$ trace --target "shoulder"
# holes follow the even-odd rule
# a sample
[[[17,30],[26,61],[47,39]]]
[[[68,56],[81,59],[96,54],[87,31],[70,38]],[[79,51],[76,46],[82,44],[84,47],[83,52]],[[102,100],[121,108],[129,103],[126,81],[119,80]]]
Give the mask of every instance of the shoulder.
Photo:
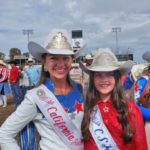
[[[82,85],[78,82],[74,81],[74,87],[75,87],[81,91],[82,91]]]
[[[127,102],[129,109],[130,112],[137,115],[140,113],[141,113],[141,112],[137,105],[133,102],[129,100],[127,100]]]

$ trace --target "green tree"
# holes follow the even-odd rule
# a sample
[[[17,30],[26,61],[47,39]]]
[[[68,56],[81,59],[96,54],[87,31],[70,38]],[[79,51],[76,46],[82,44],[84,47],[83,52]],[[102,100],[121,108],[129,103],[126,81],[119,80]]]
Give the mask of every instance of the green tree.
[[[17,48],[11,48],[9,52],[10,58],[10,60],[13,60],[14,58],[14,56],[21,55],[21,50]]]
[[[29,57],[29,52],[26,52],[22,54],[25,55],[23,56]]]
[[[5,54],[1,52],[0,53],[0,60],[4,60]]]

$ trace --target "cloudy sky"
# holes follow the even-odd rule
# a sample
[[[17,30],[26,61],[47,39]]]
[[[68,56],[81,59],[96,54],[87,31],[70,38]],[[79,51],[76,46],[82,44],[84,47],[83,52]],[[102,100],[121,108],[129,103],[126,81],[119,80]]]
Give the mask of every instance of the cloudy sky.
[[[0,51],[4,53],[8,56],[10,48],[18,48],[23,52],[28,52],[27,45],[27,35],[24,35],[22,31],[24,29],[32,29],[34,33],[30,36],[30,40],[37,42],[42,45],[43,45],[46,38],[49,33],[52,29],[66,29],[71,34],[71,30],[82,30],[84,43],[87,43],[87,48],[85,49],[85,53],[92,49],[97,48],[106,48],[116,49],[116,36],[115,32],[111,32],[113,27],[120,27],[122,32],[118,32],[118,46],[120,52],[127,50],[131,50],[134,54],[134,60],[142,63],[142,55],[145,51],[150,50],[150,0],[4,0],[0,0]]]

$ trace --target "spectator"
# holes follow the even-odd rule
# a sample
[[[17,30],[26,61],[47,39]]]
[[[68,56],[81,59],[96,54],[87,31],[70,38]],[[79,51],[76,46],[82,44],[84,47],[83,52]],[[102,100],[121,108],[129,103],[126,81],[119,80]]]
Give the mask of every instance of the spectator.
[[[9,81],[10,83],[13,96],[15,105],[19,105],[21,102],[22,95],[19,85],[18,78],[19,68],[15,65],[17,64],[16,61],[12,60],[13,61],[8,62],[11,66],[10,74]]]
[[[26,94],[27,89],[29,86],[29,81],[28,77],[25,72],[25,65],[24,67],[23,65],[19,67],[19,84],[22,94],[21,102],[24,98],[25,93]]]
[[[0,98],[1,102],[0,105],[4,105],[2,106],[5,107],[7,106],[7,96],[5,95],[10,94],[10,90],[8,82],[8,77],[9,73],[7,67],[6,69],[6,65],[3,60],[0,60]]]
[[[34,86],[35,88],[35,86],[39,80],[40,76],[41,70],[37,65],[32,65],[34,64],[34,60],[32,58],[28,58],[28,62],[27,60],[28,66],[25,70],[25,72],[29,80],[29,85],[28,89],[32,89]]]

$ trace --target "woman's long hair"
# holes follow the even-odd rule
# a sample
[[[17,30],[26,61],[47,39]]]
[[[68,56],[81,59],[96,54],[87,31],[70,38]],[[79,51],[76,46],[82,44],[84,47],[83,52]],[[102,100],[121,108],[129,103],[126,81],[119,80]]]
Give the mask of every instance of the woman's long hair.
[[[124,97],[123,90],[123,89],[120,78],[121,78],[121,75],[119,71],[114,71],[115,85],[115,86],[112,92],[112,96],[111,98],[113,105],[117,111],[118,113],[117,117],[118,121],[121,125],[123,129],[122,137],[125,143],[130,143],[132,139],[133,133],[133,129],[128,119],[129,111],[128,105]],[[84,106],[84,115],[81,127],[83,139],[84,143],[85,142],[89,139],[90,131],[89,132],[90,119],[90,115],[93,108],[96,104],[99,97],[99,93],[96,89],[94,83],[94,74],[92,71],[90,74],[90,78],[89,87],[86,96]]]
[[[41,72],[40,78],[36,86],[37,87],[44,83],[46,79],[46,78],[50,78],[50,76],[49,72],[44,69],[44,65],[42,63]],[[67,75],[67,82],[69,86],[73,87],[74,82],[73,81],[70,77],[69,72]],[[45,60],[46,59],[46,55],[48,54],[43,54],[42,56],[42,60]]]

